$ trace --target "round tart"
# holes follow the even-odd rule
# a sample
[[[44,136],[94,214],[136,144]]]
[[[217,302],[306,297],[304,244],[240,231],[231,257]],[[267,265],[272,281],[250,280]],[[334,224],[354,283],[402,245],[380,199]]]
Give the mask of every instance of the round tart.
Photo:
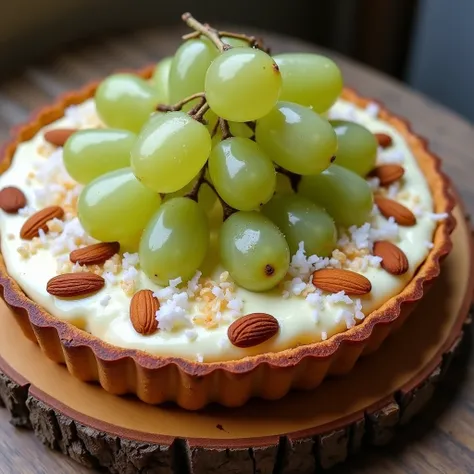
[[[277,400],[293,389],[315,389],[327,375],[348,373],[361,355],[375,351],[391,332],[399,327],[439,273],[441,261],[450,252],[454,201],[439,161],[405,123],[378,104],[342,87],[335,64],[317,55],[269,55],[261,43],[241,35],[228,39],[187,15],[183,19],[198,32],[187,39],[172,58],[134,74],[118,74],[68,94],[17,129],[2,153],[0,184],[1,238],[0,282],[6,300],[26,336],[38,343],[45,354],[84,381],[99,381],[103,388],[115,394],[133,393],[149,404],[173,401],[187,409],[198,409],[213,401],[228,406],[243,406],[252,396]],[[205,92],[193,90],[175,73],[189,43],[211,55],[205,79]],[[239,76],[229,83],[219,73],[238,61],[249,66],[244,76],[256,78],[252,83]],[[312,69],[334,70],[332,77],[297,75]],[[116,91],[127,91],[116,101]]]

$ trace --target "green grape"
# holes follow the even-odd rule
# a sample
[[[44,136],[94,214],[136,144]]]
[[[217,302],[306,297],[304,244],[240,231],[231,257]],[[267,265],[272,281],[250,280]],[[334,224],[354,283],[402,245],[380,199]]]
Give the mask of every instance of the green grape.
[[[219,55],[208,68],[205,79],[205,92],[208,103],[213,111],[219,116],[230,121],[243,122],[256,120],[270,112],[277,102],[281,87],[281,77],[278,67],[271,57],[263,51],[248,47],[240,47],[228,50]]]
[[[280,195],[276,194],[265,206],[262,207],[261,212],[270,219],[281,231],[285,236],[288,243],[291,254],[294,255],[298,250],[300,242],[304,242],[304,248],[307,255],[317,255],[321,257],[330,256],[335,247],[337,239],[337,230],[333,220],[326,211],[306,198],[298,194],[288,195]]]
[[[185,197],[177,197],[163,204],[147,225],[140,240],[139,253],[141,268],[150,279],[161,285],[169,285],[169,280],[179,277],[186,281],[192,277],[203,262],[209,245],[209,228],[207,218],[198,204],[194,201]]]
[[[222,225],[223,219],[223,208],[220,201],[215,193],[208,184],[204,183],[200,187],[198,194],[198,203],[208,217],[209,223],[211,229],[218,229]]]
[[[338,120],[329,121],[336,132],[338,143],[338,147],[336,155],[336,163],[364,177],[374,168],[377,156],[378,143],[373,133],[363,126],[353,122]]]
[[[325,208],[326,210],[338,224],[348,227],[352,225],[360,226],[368,220],[373,207],[373,197],[372,192],[367,182],[357,174],[351,171],[337,165],[331,165],[329,168],[318,175],[312,176],[303,176],[298,187],[298,193],[306,197]]]
[[[207,161],[211,148],[211,137],[206,127],[182,111],[165,113],[151,119],[152,123],[145,125],[136,142],[131,152],[131,165],[136,176],[142,183],[157,192],[162,193],[171,193],[179,190],[189,183],[197,174]]]
[[[251,291],[266,291],[276,286],[285,276],[289,268],[290,254],[288,245],[283,235],[276,225],[259,212],[252,211],[250,212],[240,211],[233,214],[223,223],[220,234],[220,252],[222,264],[239,286]]]
[[[279,194],[293,194],[294,192],[291,182],[288,176],[284,174],[280,173],[277,173],[276,178],[276,183],[275,192]]]
[[[66,142],[63,149],[63,159],[66,170],[73,179],[82,184],[86,184],[97,177],[110,171],[130,166],[130,151],[137,138],[135,134],[127,130],[111,129],[86,129],[75,132]]]
[[[208,165],[211,178],[218,193],[227,204],[235,209],[247,211],[256,210],[263,204],[269,201],[274,193],[276,182],[276,175],[273,163],[271,161],[254,141],[245,138],[233,137],[222,141],[213,148],[209,158]]]
[[[158,97],[159,103],[164,104],[169,104],[169,77],[171,65],[173,57],[165,57],[157,64],[153,73],[151,81],[158,93]]]
[[[223,36],[221,39],[223,42],[228,44],[234,48],[239,47],[248,47],[249,45],[248,41],[242,39]]]
[[[138,133],[144,124],[148,119],[159,103],[160,99],[158,91],[145,80],[132,74],[117,74],[107,77],[99,86],[95,95],[95,100],[98,114],[104,123],[109,127],[129,130]]]
[[[291,102],[278,102],[277,106],[266,116],[257,121],[256,130],[256,141],[273,161],[282,167],[294,173],[304,175],[318,174],[329,166],[337,150],[337,136],[328,121],[320,117],[317,113],[306,107]]]
[[[78,201],[78,216],[83,227],[89,235],[98,240],[106,242],[111,241],[120,241],[122,250],[137,251],[133,247],[137,244],[143,230],[153,214],[158,210],[161,202],[160,196],[141,184],[135,177],[130,168],[124,168],[104,174],[89,183],[83,188]]]
[[[177,50],[172,61],[169,74],[169,98],[171,105],[181,100],[196,93],[203,92],[206,72],[212,62],[218,54],[217,48],[207,38],[203,38],[189,40],[183,43]],[[188,111],[195,106],[199,99],[197,99],[185,105],[183,111]]]
[[[246,123],[242,122],[228,122],[230,131],[232,136],[236,137],[249,138],[253,137],[254,133],[250,127]],[[216,132],[212,138],[212,143],[213,147],[219,143],[222,139],[222,130],[218,126]],[[211,130],[212,133],[213,126]]]
[[[306,53],[287,53],[275,55],[274,58],[280,69],[283,81],[282,90],[280,100],[294,102],[304,106],[311,107],[315,112],[322,113],[329,109],[335,102],[341,93],[343,86],[343,81],[341,72],[337,65],[330,59],[321,55]]]

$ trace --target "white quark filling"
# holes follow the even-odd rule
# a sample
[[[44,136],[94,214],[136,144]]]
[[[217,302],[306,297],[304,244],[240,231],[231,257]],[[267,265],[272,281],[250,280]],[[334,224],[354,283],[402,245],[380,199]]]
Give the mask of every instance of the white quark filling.
[[[357,324],[367,315],[403,289],[430,250],[436,222],[446,217],[433,213],[433,202],[426,182],[408,146],[396,129],[377,119],[378,107],[372,103],[365,111],[341,100],[330,110],[330,117],[356,121],[374,132],[386,132],[393,138],[394,146],[386,150],[379,150],[378,163],[401,163],[405,170],[404,180],[389,187],[388,195],[410,208],[417,215],[417,224],[412,227],[399,227],[392,218],[386,221],[374,207],[372,221],[360,227],[352,227],[340,233],[337,251],[329,258],[306,255],[302,244],[292,259],[288,278],[278,287],[268,293],[252,293],[236,286],[219,264],[204,276],[199,271],[191,281],[183,283],[178,278],[165,288],[155,285],[141,272],[137,254],[128,254],[109,260],[100,271],[106,282],[104,289],[94,295],[79,299],[59,299],[46,293],[46,282],[59,272],[88,270],[77,265],[71,268],[68,252],[96,241],[86,235],[73,211],[80,187],[69,178],[62,164],[62,149],[52,150],[40,134],[19,146],[11,166],[0,178],[0,189],[10,184],[21,188],[27,196],[29,206],[16,215],[0,214],[1,248],[9,272],[29,296],[56,317],[68,321],[117,346],[144,350],[152,354],[183,357],[206,362],[230,360],[265,352],[279,351],[300,345],[326,339]],[[256,347],[245,349],[234,347],[227,338],[227,327],[239,316],[255,312],[269,313],[278,319],[281,330],[274,338]],[[372,293],[361,298],[351,298],[343,293],[326,294],[310,285],[312,271],[325,267],[350,268],[365,275],[372,283]],[[139,335],[130,324],[129,305],[133,292],[142,288],[152,289],[161,303],[156,315],[160,330],[149,336]],[[19,237],[20,228],[31,213],[53,203],[55,198],[60,199],[66,210],[66,219],[53,222],[49,233],[41,235],[34,243],[22,241]],[[380,268],[380,258],[368,255],[375,241],[382,239],[393,240],[405,253],[409,262],[409,271],[401,276],[393,276]],[[85,103],[68,109],[65,117],[47,128],[98,126],[93,100]],[[372,179],[369,184],[376,190],[378,182]],[[211,247],[210,255],[216,254],[216,249]]]

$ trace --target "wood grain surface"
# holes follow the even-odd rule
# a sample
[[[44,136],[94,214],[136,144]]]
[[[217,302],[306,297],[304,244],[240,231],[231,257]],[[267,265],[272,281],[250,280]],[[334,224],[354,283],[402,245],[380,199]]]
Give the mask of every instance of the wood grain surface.
[[[425,410],[410,425],[406,426],[389,446],[370,449],[331,471],[335,473],[354,474],[409,474],[440,473],[469,474],[474,472],[474,359],[471,349],[471,338],[467,338],[460,355],[454,362],[441,388]],[[7,138],[10,127],[27,119],[31,111],[49,102],[60,93],[79,86],[91,79],[98,78],[120,68],[143,66],[173,52],[179,41],[179,32],[168,30],[138,32],[125,36],[98,40],[85,44],[69,45],[61,55],[29,68],[22,74],[0,85],[0,142]],[[464,199],[468,212],[474,213],[474,127],[453,113],[401,85],[393,80],[329,52],[343,69],[346,85],[353,87],[363,94],[380,100],[395,113],[408,118],[417,133],[427,138],[433,151],[443,158],[445,169]],[[16,429],[8,423],[9,415],[6,410],[0,410],[0,473],[11,474],[50,473],[79,474],[91,472],[63,456],[44,448],[31,432]],[[275,35],[265,35],[274,51],[318,51],[317,47]]]

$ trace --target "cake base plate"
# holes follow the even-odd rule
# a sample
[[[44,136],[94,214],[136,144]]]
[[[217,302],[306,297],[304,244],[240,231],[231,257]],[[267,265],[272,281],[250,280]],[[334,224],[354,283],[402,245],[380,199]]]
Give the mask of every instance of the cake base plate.
[[[188,412],[173,406],[149,406],[131,397],[117,397],[109,394],[96,385],[83,383],[72,377],[65,368],[48,360],[36,345],[25,338],[4,303],[0,302],[0,397],[9,412],[14,425],[33,429],[37,437],[49,447],[59,450],[86,466],[105,469],[112,473],[201,474],[223,473],[230,474],[298,474],[313,473],[317,467],[327,468],[341,461],[367,444],[385,445],[392,437],[397,427],[410,421],[431,397],[459,346],[468,323],[473,290],[473,256],[470,227],[461,208],[457,207],[454,213],[458,223],[453,235],[454,249],[443,264],[442,275],[401,329],[386,341],[377,352],[359,361],[348,376],[326,380],[316,391],[294,393],[276,402],[256,400],[241,408],[235,409],[213,406],[198,412]]]

